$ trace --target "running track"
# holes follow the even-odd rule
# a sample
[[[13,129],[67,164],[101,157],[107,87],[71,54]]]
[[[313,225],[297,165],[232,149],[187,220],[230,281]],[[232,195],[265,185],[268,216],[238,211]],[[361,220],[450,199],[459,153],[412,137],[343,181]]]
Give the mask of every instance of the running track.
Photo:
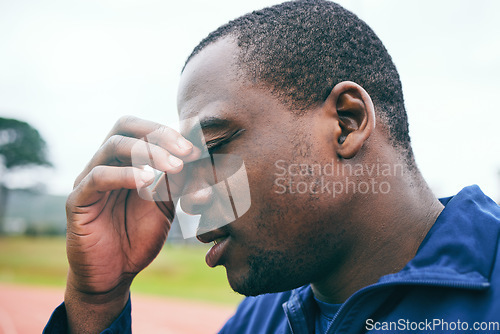
[[[205,303],[133,294],[132,301],[133,333],[162,334],[182,334],[215,333],[234,312],[234,308]],[[61,303],[63,296],[63,289],[33,287],[29,286],[13,285],[0,283],[0,334],[24,334],[41,333],[54,308]]]

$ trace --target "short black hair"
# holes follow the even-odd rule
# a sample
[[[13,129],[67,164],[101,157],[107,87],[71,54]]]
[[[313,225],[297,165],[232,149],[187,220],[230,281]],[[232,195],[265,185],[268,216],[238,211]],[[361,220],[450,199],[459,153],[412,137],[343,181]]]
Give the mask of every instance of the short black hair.
[[[185,67],[190,59],[206,47],[224,37],[231,36],[235,38],[241,51],[239,55],[239,65],[249,80],[270,88],[272,93],[280,98],[283,103],[300,112],[323,103],[337,83],[348,80],[360,84],[372,98],[378,118],[386,129],[391,144],[400,150],[409,166],[414,167],[414,160],[410,142],[408,123],[400,78],[392,59],[381,41],[370,27],[354,14],[334,2],[323,0],[297,0],[283,3],[249,13],[227,23],[211,33],[196,46],[186,61]]]

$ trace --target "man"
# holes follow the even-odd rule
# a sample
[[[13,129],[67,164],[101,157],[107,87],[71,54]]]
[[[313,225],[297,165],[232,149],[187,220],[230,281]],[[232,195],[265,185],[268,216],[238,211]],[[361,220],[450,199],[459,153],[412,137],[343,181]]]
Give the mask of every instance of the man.
[[[417,168],[412,153],[399,75],[388,53],[371,29],[353,14],[328,0],[292,1],[243,16],[214,31],[196,47],[186,63],[179,86],[178,105],[180,119],[199,118],[210,154],[237,154],[245,163],[252,200],[250,210],[233,222],[198,236],[200,242],[215,242],[206,259],[209,266],[224,265],[231,288],[247,297],[224,327],[221,333],[264,333],[455,332],[500,332],[500,307],[500,267],[497,260],[500,223],[500,208],[475,186],[466,188],[452,198],[436,200]],[[181,175],[185,165],[199,158],[201,149],[170,128],[133,117],[121,118],[78,179],[67,203],[68,221],[67,250],[70,267],[64,303],[54,312],[45,332],[69,331],[73,333],[128,332],[130,327],[129,289],[135,275],[154,259],[166,239],[176,204],[167,200],[147,201],[139,193],[153,182],[153,174],[132,164],[132,148],[148,139],[148,149],[139,154],[139,161],[154,161],[154,167],[171,175]],[[195,167],[182,184],[189,190],[180,202],[186,212],[210,216],[219,204],[202,176],[204,171]]]

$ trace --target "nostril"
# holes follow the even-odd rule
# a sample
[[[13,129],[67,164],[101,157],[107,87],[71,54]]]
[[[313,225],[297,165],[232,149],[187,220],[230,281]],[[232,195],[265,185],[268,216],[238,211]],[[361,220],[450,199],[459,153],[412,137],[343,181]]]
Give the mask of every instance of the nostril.
[[[180,200],[180,205],[182,210],[187,213],[193,215],[197,215],[202,214],[205,209],[211,204],[213,193],[212,187],[207,187],[200,189],[183,194]]]

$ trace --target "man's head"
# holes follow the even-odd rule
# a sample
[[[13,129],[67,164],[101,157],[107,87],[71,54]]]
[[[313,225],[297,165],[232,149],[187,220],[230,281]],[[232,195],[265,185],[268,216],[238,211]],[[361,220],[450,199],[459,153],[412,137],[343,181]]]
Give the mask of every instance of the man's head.
[[[298,114],[322,104],[336,84],[347,80],[356,82],[369,93],[374,103],[378,118],[387,131],[387,136],[393,145],[399,149],[409,164],[414,164],[409,135],[407,118],[399,75],[389,54],[380,40],[369,26],[355,15],[333,2],[322,0],[301,0],[283,3],[247,14],[227,23],[211,33],[196,46],[187,60],[186,64],[197,54],[207,46],[224,37],[231,36],[235,38],[239,46],[238,63],[244,77],[258,85],[268,87],[271,91]]]
[[[333,193],[336,182],[347,182],[344,186],[368,184],[366,171],[345,176],[343,167],[359,164],[405,161],[409,171],[413,165],[406,116],[398,74],[386,50],[370,28],[355,16],[338,5],[325,1],[297,1],[286,3],[249,14],[233,21],[213,32],[195,48],[184,68],[179,89],[178,106],[181,119],[197,116],[205,126],[203,130],[207,145],[212,151],[239,155],[245,160],[251,193],[252,206],[247,213],[234,222],[200,238],[207,241],[226,236],[225,245],[214,261],[225,266],[231,286],[238,292],[249,295],[288,290],[307,283],[317,282],[342,271],[374,242],[381,227],[369,224],[371,216],[382,216],[388,204],[369,206],[380,200],[374,193],[388,188],[366,191],[343,191],[338,194]],[[203,178],[193,177],[190,182],[194,190],[180,202],[187,213],[203,213],[209,220],[218,207],[216,194],[206,189]],[[370,174],[374,182],[387,182],[391,176],[372,170],[381,167],[373,165]]]

